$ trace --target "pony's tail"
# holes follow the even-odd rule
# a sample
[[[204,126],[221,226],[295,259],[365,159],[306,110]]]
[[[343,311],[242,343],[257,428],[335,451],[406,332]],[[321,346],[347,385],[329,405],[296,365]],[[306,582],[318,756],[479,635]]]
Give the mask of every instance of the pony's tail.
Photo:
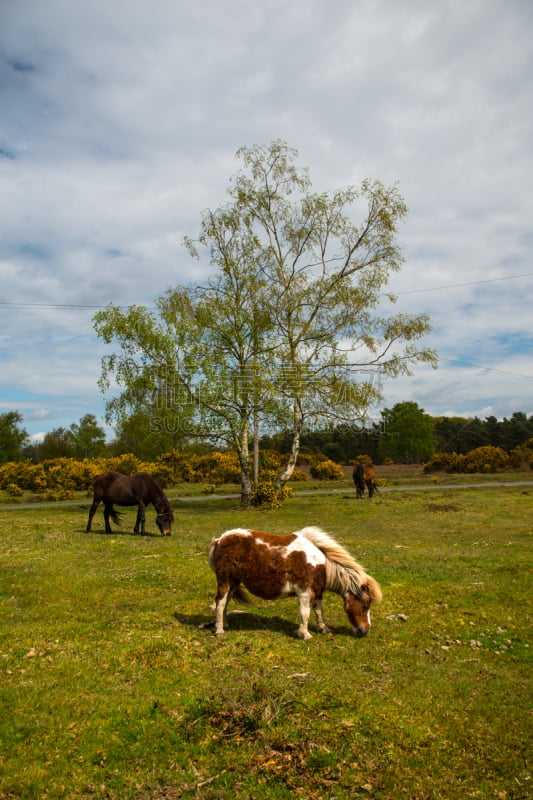
[[[208,552],[208,562],[211,569],[215,572],[215,563],[214,563],[216,548],[217,550],[218,541],[217,539],[213,539],[210,545]]]
[[[111,518],[115,524],[119,525],[122,517],[123,515],[122,513],[112,508],[109,513],[109,514]]]

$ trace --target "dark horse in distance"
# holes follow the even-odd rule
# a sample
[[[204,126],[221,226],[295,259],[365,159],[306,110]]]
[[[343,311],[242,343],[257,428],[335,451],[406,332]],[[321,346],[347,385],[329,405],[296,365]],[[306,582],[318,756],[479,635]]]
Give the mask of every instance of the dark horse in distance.
[[[155,480],[147,474],[142,472],[132,476],[125,475],[117,472],[106,471],[96,477],[94,483],[94,494],[86,530],[90,532],[93,517],[100,502],[104,503],[105,533],[112,533],[109,521],[110,516],[115,523],[119,523],[120,515],[114,508],[114,504],[125,506],[138,506],[138,510],[134,533],[140,532],[145,536],[145,510],[147,505],[152,503],[157,513],[156,521],[162,535],[171,535],[171,527],[174,516],[168,501],[162,490]]]
[[[365,492],[365,487],[367,487],[369,498],[372,498],[375,491],[377,491],[375,470],[373,464],[357,464],[353,471],[353,478],[355,485],[357,498],[364,498]]]

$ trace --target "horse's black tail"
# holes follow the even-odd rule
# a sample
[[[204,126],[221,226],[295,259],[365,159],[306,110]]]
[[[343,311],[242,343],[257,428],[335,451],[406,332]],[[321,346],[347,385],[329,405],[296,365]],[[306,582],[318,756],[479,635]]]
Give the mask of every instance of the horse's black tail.
[[[113,508],[111,508],[109,512],[109,514],[111,518],[117,525],[120,524],[120,521],[123,515],[121,512],[119,512]]]

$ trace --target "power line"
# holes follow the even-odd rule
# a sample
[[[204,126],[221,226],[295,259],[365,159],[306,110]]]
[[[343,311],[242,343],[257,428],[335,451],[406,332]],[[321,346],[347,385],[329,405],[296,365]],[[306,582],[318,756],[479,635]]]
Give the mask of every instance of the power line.
[[[528,380],[533,380],[533,376],[510,372],[484,366],[461,361],[454,359],[439,358],[439,360],[449,363],[470,368],[483,370],[504,376]]]
[[[74,304],[56,304],[0,301],[0,307],[8,307],[60,309],[91,310],[104,309],[108,305]],[[409,291],[394,293],[400,295],[436,291],[495,282],[517,279],[525,277],[533,277],[533,273],[524,273],[522,274],[462,283]],[[533,376],[500,370],[493,368],[452,359],[440,358],[440,360],[449,363],[474,369],[478,369],[504,376],[509,377],[527,380],[533,380]],[[118,308],[125,309],[129,308],[129,306],[118,306]]]
[[[57,309],[103,309],[107,307],[107,305],[96,305],[74,304],[60,304],[40,303],[18,302],[14,302],[0,301],[0,306],[7,307],[19,307]],[[130,306],[118,306],[118,308],[126,309]]]
[[[415,290],[411,290],[400,292],[391,292],[392,294],[403,295],[417,293],[436,291],[475,285],[500,281],[509,280],[526,277],[533,277],[533,273],[525,273],[525,274],[489,279],[456,284]]]
[[[524,273],[524,274],[488,279],[421,289],[398,292],[390,292],[398,296],[416,293],[421,293],[444,290],[488,283],[517,279],[527,277],[533,277],[533,273]],[[0,301],[0,306],[5,307],[62,309],[90,309],[94,310],[107,308],[108,304],[104,305],[80,304],[61,304],[41,303]],[[129,306],[122,305],[117,307],[126,310]],[[380,296],[387,296],[389,293],[382,293]],[[152,306],[147,308],[154,308]]]

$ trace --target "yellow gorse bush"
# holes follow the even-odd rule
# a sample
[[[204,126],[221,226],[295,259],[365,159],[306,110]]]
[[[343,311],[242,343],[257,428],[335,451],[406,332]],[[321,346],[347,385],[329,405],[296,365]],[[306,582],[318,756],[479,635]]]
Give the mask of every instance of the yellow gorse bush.
[[[511,460],[508,454],[501,448],[492,446],[482,446],[465,454],[445,453],[435,454],[431,460],[424,467],[424,472],[430,472],[442,470],[451,473],[491,473],[511,465]]]
[[[164,488],[181,482],[217,485],[240,483],[241,473],[239,461],[235,453],[212,452],[207,454],[185,454],[172,451],[161,455],[155,462],[143,462],[131,453],[115,457],[78,460],[67,458],[52,459],[36,465],[29,461],[10,462],[0,466],[0,490],[6,490],[9,485],[12,491],[27,491],[40,494],[58,491],[90,491],[96,475],[107,470],[115,471],[130,475],[140,472],[147,472]],[[263,450],[260,460],[261,474],[279,469],[282,463],[280,454]]]
[[[335,462],[328,460],[324,460],[311,465],[310,470],[311,476],[316,479],[323,480],[341,480],[345,477],[341,466]]]

